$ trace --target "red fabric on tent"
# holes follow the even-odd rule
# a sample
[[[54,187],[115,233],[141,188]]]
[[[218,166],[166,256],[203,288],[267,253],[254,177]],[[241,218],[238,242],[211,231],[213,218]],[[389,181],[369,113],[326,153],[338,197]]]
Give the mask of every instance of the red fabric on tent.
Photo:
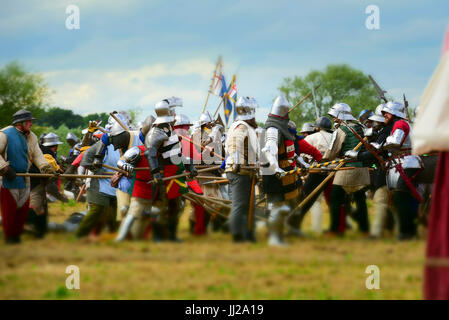
[[[449,196],[449,152],[442,152],[440,154],[436,172],[428,226],[428,234],[426,254],[427,261],[425,266],[424,275],[424,299],[449,299]]]

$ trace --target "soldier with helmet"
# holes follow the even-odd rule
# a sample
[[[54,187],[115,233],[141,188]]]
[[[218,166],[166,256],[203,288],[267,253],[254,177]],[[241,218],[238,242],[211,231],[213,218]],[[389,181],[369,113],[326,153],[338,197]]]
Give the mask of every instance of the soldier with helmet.
[[[346,156],[363,162],[364,166],[370,167],[374,166],[374,170],[370,172],[371,176],[373,193],[374,213],[371,225],[370,234],[372,238],[377,238],[381,237],[386,225],[388,214],[388,190],[386,186],[386,173],[381,167],[377,159],[368,149],[364,151],[347,151]],[[385,124],[385,119],[381,112],[384,108],[384,104],[380,104],[375,108],[375,113],[368,118],[372,123],[372,127],[365,130],[365,134],[375,149],[379,149],[385,142],[387,137],[390,135],[393,125],[393,123]]]
[[[410,150],[412,146],[410,133],[411,126],[406,119],[404,111],[404,105],[399,102],[390,102],[385,103],[382,113],[385,118],[385,124],[393,126],[390,134],[386,139],[382,149],[388,150],[389,160],[387,163],[387,171],[386,178],[387,186],[392,195],[392,200],[393,206],[397,213],[399,225],[399,233],[398,238],[401,240],[406,240],[414,238],[417,233],[417,225],[415,221],[418,211],[418,205],[421,200],[421,196],[416,188],[417,184],[413,180],[414,175],[423,168],[422,161],[419,156],[412,155]]]
[[[307,212],[310,210],[312,211],[312,229],[318,232],[321,232],[321,220],[322,214],[320,193],[318,193],[313,197],[302,207],[298,211],[294,212],[289,216],[288,221],[289,235],[298,236],[303,236],[301,229],[301,224]],[[332,137],[331,131],[332,123],[330,119],[324,116],[317,119],[314,125],[314,133],[308,135],[304,138],[304,142],[307,143],[317,149],[320,157],[315,156],[315,161],[320,161],[327,150]],[[319,173],[309,173],[300,192],[298,200],[300,202],[306,197],[325,179],[326,175]],[[326,186],[325,195],[329,193],[330,195],[329,187],[330,189],[332,184],[331,181]],[[315,204],[315,207],[312,209]]]
[[[27,223],[36,237],[41,238],[44,236],[47,231],[48,216],[47,193],[59,200],[64,202],[68,202],[67,196],[60,192],[58,184],[58,177],[53,178],[30,178],[30,210],[27,219]],[[63,172],[58,161],[57,152],[58,146],[62,144],[58,136],[54,133],[50,132],[43,136],[40,148],[46,160],[53,168],[56,172],[61,173]],[[33,173],[40,173],[39,169],[33,164],[28,172]]]
[[[136,171],[130,206],[129,210],[120,227],[116,241],[124,240],[135,219],[141,218],[143,211],[150,212],[154,201],[161,200],[163,204],[162,209],[167,216],[167,228],[169,240],[178,241],[177,234],[177,229],[180,207],[179,196],[188,190],[184,178],[163,181],[163,179],[181,173],[186,169],[192,176],[196,175],[196,170],[191,161],[185,161],[182,156],[182,151],[179,137],[173,132],[174,112],[174,107],[179,105],[179,101],[169,98],[156,103],[155,110],[157,117],[145,138],[145,145],[129,149],[124,155],[122,162],[118,163],[119,167],[132,173],[135,167],[149,167],[149,171]],[[154,180],[154,184],[149,183]]]
[[[315,128],[312,123],[308,122],[307,122],[302,125],[301,130],[300,132],[302,136],[307,137],[309,135],[313,134],[315,132]]]
[[[370,184],[369,169],[363,166],[362,162],[352,162],[344,165],[345,166],[357,167],[355,169],[339,171],[335,174],[331,195],[331,218],[330,235],[343,235],[346,224],[344,205],[347,197],[350,193],[356,203],[357,209],[354,218],[357,221],[360,231],[366,235],[369,231],[369,225],[365,191],[365,187]],[[344,103],[337,103],[330,109],[328,113],[333,119],[337,128],[334,132],[328,149],[324,155],[323,160],[333,160],[337,158],[343,158],[346,152],[354,149],[360,142],[356,135],[348,128],[351,127],[359,136],[364,137],[363,128],[352,115],[350,106]]]
[[[230,127],[225,144],[226,151],[228,155],[225,172],[229,181],[232,197],[232,206],[230,216],[230,230],[234,242],[256,241],[254,230],[254,217],[249,228],[248,221],[250,206],[253,206],[252,210],[254,210],[254,203],[250,203],[251,194],[255,192],[252,189],[252,180],[256,178],[257,171],[242,167],[254,166],[258,163],[259,147],[259,143],[256,132],[257,124],[255,120],[255,108],[257,104],[255,100],[248,97],[240,97],[235,106],[237,117]]]
[[[196,161],[199,163],[201,160],[201,154],[197,150],[193,144],[191,140],[192,138],[189,132],[190,127],[193,125],[189,118],[185,115],[181,114],[177,114],[175,117],[175,122],[173,126],[174,133],[181,137],[181,136],[186,138],[190,140],[190,141],[182,138],[181,140],[182,146],[182,152],[183,156],[187,159],[191,159],[195,162]],[[192,231],[194,235],[202,235],[206,234],[206,221],[205,210],[202,206],[194,202],[190,202],[193,209],[193,215],[190,220],[191,222]],[[199,184],[197,180],[190,180],[192,181],[187,181],[187,183],[189,190],[197,194],[203,195],[203,191]]]
[[[295,174],[285,176],[285,172],[296,168],[295,151],[295,137],[288,129],[290,104],[287,100],[285,96],[281,95],[276,98],[271,109],[271,111],[265,124],[266,133],[265,138],[265,146],[261,151],[270,164],[270,168],[262,168],[263,180],[263,189],[267,196],[268,208],[270,212],[268,220],[269,245],[274,246],[282,246],[286,245],[283,238],[283,233],[285,218],[292,208],[298,196],[298,176]]]
[[[31,130],[34,118],[32,117],[32,113],[23,109],[14,114],[12,125],[0,130],[0,173],[3,177],[0,189],[2,224],[6,243],[11,244],[20,242],[24,224],[29,210],[29,205],[30,183],[29,178],[22,177],[18,177],[16,173],[26,173],[31,164],[35,164],[41,173],[56,173],[44,157],[39,147],[37,137]]]

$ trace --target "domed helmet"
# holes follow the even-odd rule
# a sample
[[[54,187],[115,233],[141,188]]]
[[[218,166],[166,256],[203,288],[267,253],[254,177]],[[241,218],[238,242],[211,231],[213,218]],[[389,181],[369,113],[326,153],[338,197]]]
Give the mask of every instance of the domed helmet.
[[[270,114],[278,116],[282,118],[286,117],[288,114],[290,107],[290,105],[288,101],[284,95],[279,95],[275,100],[273,104],[271,109]]]
[[[79,143],[79,138],[74,134],[70,132],[68,134],[67,132],[66,139],[68,141],[72,141],[76,144],[78,141]]]
[[[385,119],[382,113],[382,109],[383,110],[385,105],[383,104],[381,104],[377,106],[375,110],[375,113],[368,118],[369,120],[384,123],[385,121]]]
[[[157,117],[154,123],[155,124],[170,123],[174,121],[175,120],[172,110],[170,110],[170,102],[166,99],[164,99],[156,104],[155,106],[155,110]]]
[[[253,103],[251,102],[249,97],[240,97],[237,102],[235,108],[235,110],[237,114],[236,120],[250,120],[255,118],[255,108],[253,107]]]
[[[45,146],[49,147],[62,144],[64,143],[60,141],[58,135],[57,135],[54,133],[50,132],[43,137],[43,141],[42,145]]]
[[[315,129],[312,123],[308,122],[307,122],[305,123],[304,123],[301,129],[300,133],[310,133],[315,131]]]
[[[332,129],[332,121],[327,117],[323,116],[316,119],[314,126],[314,127],[329,131]]]
[[[174,126],[191,126],[193,125],[188,117],[188,116],[181,114],[177,114],[175,118],[175,122]]]
[[[208,124],[212,122],[213,122],[213,120],[209,112],[208,111],[206,112],[201,114],[199,121],[200,126],[201,125]]]
[[[108,120],[108,124],[109,134],[111,136],[116,136],[120,134],[126,130],[111,116],[110,116]],[[118,112],[114,112],[114,116],[122,122],[125,126],[130,127],[130,123],[128,118],[122,113]]]
[[[365,109],[361,111],[358,117],[359,121],[363,124],[366,120],[369,120],[369,117],[373,115],[373,112],[371,110]]]
[[[291,129],[297,130],[297,126],[295,122],[291,120],[289,120],[288,124],[288,128]]]
[[[407,118],[406,117],[404,111],[404,106],[402,103],[398,102],[388,101],[384,106],[382,110],[382,114],[387,113],[389,113],[403,119]]]
[[[329,110],[328,114],[335,118],[346,121],[351,120],[356,120],[352,115],[352,111],[350,107],[350,106],[345,103],[338,103],[333,106]]]

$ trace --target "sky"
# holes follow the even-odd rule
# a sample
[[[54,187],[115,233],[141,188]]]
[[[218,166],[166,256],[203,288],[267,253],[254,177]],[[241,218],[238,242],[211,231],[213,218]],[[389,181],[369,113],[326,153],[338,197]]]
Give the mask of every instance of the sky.
[[[51,104],[83,114],[124,109],[140,109],[140,119],[154,113],[154,105],[163,98],[173,96],[182,97],[185,106],[177,112],[186,114],[193,120],[199,118],[204,105],[216,61],[220,54],[223,58],[223,71],[228,80],[236,73],[238,94],[255,97],[260,107],[256,113],[257,120],[264,121],[274,98],[278,95],[284,78],[305,75],[310,71],[323,69],[329,64],[346,63],[373,76],[388,93],[400,100],[405,92],[412,108],[419,104],[420,97],[439,60],[444,33],[449,22],[449,0],[367,1],[362,0],[218,1],[213,0],[185,1],[163,0],[146,1],[134,0],[121,1],[117,0],[18,0],[12,1],[0,0],[0,67],[14,60],[22,63],[29,71],[41,74],[52,90]],[[67,5],[77,5],[80,13],[80,29],[66,29]],[[365,12],[368,5],[378,5],[380,30],[369,30],[364,23],[370,15]],[[214,112],[219,102],[219,97],[210,96],[207,110]]]

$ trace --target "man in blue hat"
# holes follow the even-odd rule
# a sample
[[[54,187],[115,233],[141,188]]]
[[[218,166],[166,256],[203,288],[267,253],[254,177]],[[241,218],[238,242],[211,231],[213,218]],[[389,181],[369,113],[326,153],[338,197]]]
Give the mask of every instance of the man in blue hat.
[[[0,174],[2,177],[2,183],[0,190],[2,224],[6,243],[11,244],[20,242],[20,237],[29,210],[30,178],[20,177],[16,173],[26,173],[32,164],[36,165],[42,173],[56,173],[44,157],[38,145],[38,139],[31,129],[34,119],[32,113],[24,109],[14,113],[12,126],[9,126],[0,130]]]

